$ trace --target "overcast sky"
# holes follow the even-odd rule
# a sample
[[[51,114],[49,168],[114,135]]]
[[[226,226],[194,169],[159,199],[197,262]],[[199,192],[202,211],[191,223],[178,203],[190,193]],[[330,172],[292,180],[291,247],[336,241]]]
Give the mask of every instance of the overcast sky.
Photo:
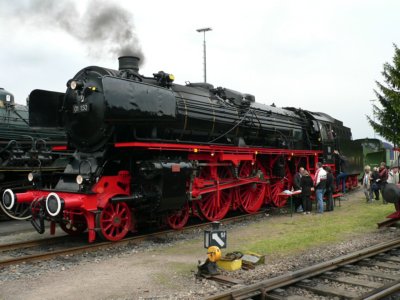
[[[132,21],[139,45],[145,57],[140,73],[148,76],[160,70],[174,74],[177,83],[203,81],[203,35],[195,31],[199,28],[210,27],[214,30],[206,33],[207,49],[207,82],[254,95],[257,102],[268,104],[274,103],[278,106],[292,106],[314,111],[326,112],[352,129],[353,138],[374,137],[373,129],[367,124],[366,115],[372,115],[371,100],[375,99],[375,80],[382,81],[381,72],[385,62],[392,62],[394,51],[393,42],[400,46],[400,1],[377,0],[341,1],[289,1],[285,0],[243,1],[222,0],[182,1],[175,0],[163,1],[132,1],[111,0],[107,1],[123,8]],[[0,4],[0,37],[1,41],[0,62],[0,85],[15,95],[17,102],[24,104],[29,92],[36,88],[59,91],[64,91],[66,81],[85,66],[96,65],[118,69],[117,55],[103,50],[114,47],[106,40],[103,46],[90,44],[75,38],[64,30],[49,16],[50,12],[37,16],[37,2],[19,0],[9,1],[2,0]],[[70,20],[79,19],[87,9],[95,14],[100,2],[58,0],[53,2],[64,4],[63,11]],[[74,3],[79,13],[72,14]],[[78,32],[82,29],[78,27],[71,30]],[[92,36],[101,36],[95,31]]]

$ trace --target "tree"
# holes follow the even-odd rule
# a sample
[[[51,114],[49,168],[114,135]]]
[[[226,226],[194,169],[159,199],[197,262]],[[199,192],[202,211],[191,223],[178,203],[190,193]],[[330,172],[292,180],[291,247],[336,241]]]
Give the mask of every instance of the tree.
[[[379,91],[375,90],[374,91],[382,108],[381,108],[373,104],[373,113],[376,119],[372,120],[368,115],[367,117],[370,124],[377,133],[395,145],[400,145],[400,50],[394,43],[395,53],[393,59],[393,65],[386,63],[384,64],[382,73],[386,86],[376,81]]]

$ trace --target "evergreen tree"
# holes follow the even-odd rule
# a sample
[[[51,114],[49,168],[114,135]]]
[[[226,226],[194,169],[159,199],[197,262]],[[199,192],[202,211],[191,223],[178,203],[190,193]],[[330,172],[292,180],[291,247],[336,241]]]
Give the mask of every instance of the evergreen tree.
[[[395,145],[395,146],[400,145],[400,50],[394,43],[395,53],[393,59],[393,65],[385,62],[382,74],[386,85],[384,85],[376,81],[379,91],[375,90],[374,91],[380,104],[381,108],[373,104],[373,113],[377,120],[373,120],[367,116],[369,123],[377,133]]]

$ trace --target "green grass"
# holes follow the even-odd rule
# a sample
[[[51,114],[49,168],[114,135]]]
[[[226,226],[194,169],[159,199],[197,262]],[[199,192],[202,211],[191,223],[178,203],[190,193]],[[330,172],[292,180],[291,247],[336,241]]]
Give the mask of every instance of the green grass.
[[[377,230],[377,222],[384,220],[387,215],[394,211],[393,204],[384,205],[380,202],[372,204],[366,204],[365,199],[360,192],[351,196],[349,201],[342,201],[342,207],[336,207],[334,212],[326,212],[322,215],[297,215],[290,219],[284,218],[279,222],[269,222],[268,225],[264,225],[264,238],[258,238],[241,245],[240,251],[252,251],[264,254],[278,253],[285,254],[289,254],[304,250],[310,247],[323,245],[347,239],[352,236]],[[257,224],[254,229],[260,228],[261,224]]]
[[[367,204],[361,191],[347,196],[348,200],[342,202],[340,207],[336,206],[334,212],[326,212],[322,215],[311,215],[293,214],[292,218],[290,214],[275,216],[265,217],[249,225],[237,226],[228,230],[228,249],[222,249],[223,254],[234,251],[250,251],[262,254],[279,254],[288,255],[297,253],[307,249],[351,239],[353,236],[377,231],[377,223],[384,220],[386,216],[395,211],[393,204],[383,205],[381,201],[373,204]],[[164,254],[173,255],[178,254],[193,259],[193,264],[197,264],[193,255],[202,260],[206,259],[206,250],[203,246],[203,232],[199,232],[198,238],[190,240],[179,241],[173,246],[160,250]],[[188,271],[187,265],[181,272]],[[221,230],[226,229],[222,225]]]

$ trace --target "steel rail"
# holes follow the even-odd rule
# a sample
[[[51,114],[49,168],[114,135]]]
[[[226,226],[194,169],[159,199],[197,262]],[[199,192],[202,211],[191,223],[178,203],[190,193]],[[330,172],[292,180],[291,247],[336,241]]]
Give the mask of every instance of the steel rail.
[[[204,299],[211,300],[247,299],[247,298],[256,296],[263,297],[269,291],[291,285],[305,279],[316,276],[321,274],[338,268],[387,251],[400,246],[400,239],[396,239],[388,242],[383,243],[333,259],[333,260],[328,261],[283,275],[276,277],[260,281],[260,282],[229,291],[223,292],[206,298]]]
[[[60,236],[56,237],[41,239],[29,241],[16,243],[10,243],[2,245],[0,245],[0,252],[30,248],[39,246],[43,245],[47,245],[59,242],[60,241],[64,241],[65,239],[71,237],[67,235],[63,235],[65,236]]]
[[[10,265],[18,264],[24,262],[28,262],[48,260],[61,255],[74,254],[78,254],[84,252],[94,251],[106,248],[122,246],[130,243],[135,244],[158,237],[161,237],[165,235],[171,234],[173,235],[199,228],[208,227],[213,222],[208,222],[192,225],[190,225],[179,230],[170,229],[126,238],[119,241],[112,242],[110,241],[101,242],[74,247],[70,248],[51,251],[51,252],[28,255],[4,260],[0,260],[0,268]],[[48,242],[52,243],[61,242],[70,236],[64,236],[60,237],[12,244],[8,244],[0,247],[0,250],[4,251],[21,249],[44,245]],[[255,216],[263,214],[263,212],[256,212],[258,213],[241,215],[228,218],[221,220],[221,223],[226,224],[242,221],[247,219],[254,218]]]
[[[357,299],[358,300],[379,300],[383,298],[384,297],[389,296],[396,292],[400,291],[400,279],[398,280],[390,283],[367,294]]]

